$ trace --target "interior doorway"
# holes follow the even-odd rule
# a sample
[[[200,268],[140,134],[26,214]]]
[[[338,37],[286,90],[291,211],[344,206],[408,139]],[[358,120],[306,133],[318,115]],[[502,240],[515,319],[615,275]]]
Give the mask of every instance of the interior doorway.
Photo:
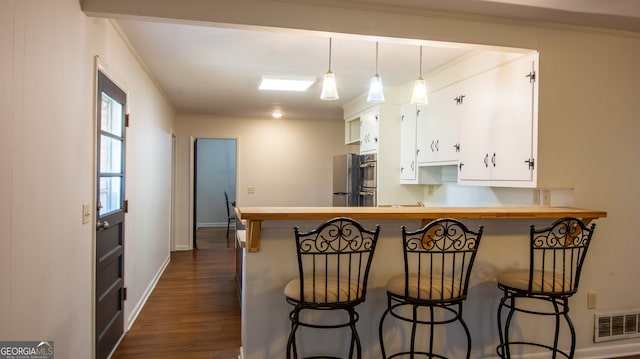
[[[195,138],[194,143],[194,167],[193,230],[193,249],[198,248],[197,237],[198,228],[209,227],[226,227],[228,223],[227,204],[225,200],[225,191],[229,198],[229,203],[236,203],[237,155],[237,139],[207,138]]]

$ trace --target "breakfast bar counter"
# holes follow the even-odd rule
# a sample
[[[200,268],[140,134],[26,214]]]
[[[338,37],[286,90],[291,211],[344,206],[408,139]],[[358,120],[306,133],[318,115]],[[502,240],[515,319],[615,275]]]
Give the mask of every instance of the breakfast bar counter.
[[[527,265],[529,226],[549,224],[556,219],[568,216],[581,218],[587,222],[606,217],[606,211],[561,207],[416,207],[237,207],[236,213],[247,229],[238,231],[239,237],[246,237],[246,246],[239,249],[241,272],[242,342],[241,359],[280,359],[286,357],[286,344],[290,328],[289,313],[292,308],[286,303],[283,290],[287,283],[298,275],[297,260],[293,227],[298,226],[303,231],[311,230],[330,218],[342,216],[355,218],[366,228],[373,228],[379,224],[381,229],[369,277],[366,301],[356,308],[360,316],[357,324],[363,347],[363,358],[380,358],[378,323],[386,305],[386,282],[394,275],[403,272],[403,259],[401,227],[413,230],[423,226],[430,220],[447,217],[459,219],[472,230],[484,225],[484,233],[470,278],[468,298],[465,304],[464,316],[473,337],[472,358],[494,358],[497,339],[496,309],[500,296],[496,283],[496,274],[507,268]],[[306,329],[299,331],[299,347],[305,355],[313,355],[335,349],[338,356],[348,344],[347,332]],[[450,357],[460,357],[460,351],[466,348],[458,329],[454,327],[438,333],[436,341],[447,348]],[[399,347],[410,332],[399,328],[385,333],[385,342],[389,337],[389,348]],[[578,350],[581,340],[591,340],[590,332],[578,333]],[[576,323],[578,327],[590,327],[589,323]],[[603,240],[595,230],[594,241]],[[589,269],[589,258],[585,266]]]
[[[249,251],[258,251],[260,247],[260,232],[262,220],[325,220],[335,217],[344,216],[360,220],[369,219],[377,220],[402,219],[408,220],[417,219],[421,220],[423,226],[427,221],[439,218],[480,219],[553,219],[570,216],[580,218],[587,222],[599,218],[606,217],[606,212],[593,210],[565,207],[542,207],[538,206],[526,207],[451,207],[390,206],[386,207],[241,207],[236,210],[238,217],[246,223],[247,233],[247,246]]]

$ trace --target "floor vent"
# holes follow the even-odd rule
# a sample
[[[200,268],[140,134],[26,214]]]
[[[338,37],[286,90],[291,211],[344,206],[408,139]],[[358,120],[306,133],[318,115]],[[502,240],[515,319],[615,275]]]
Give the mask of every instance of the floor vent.
[[[595,326],[594,341],[599,342],[623,339],[640,337],[640,310],[636,312],[596,314],[595,317]]]

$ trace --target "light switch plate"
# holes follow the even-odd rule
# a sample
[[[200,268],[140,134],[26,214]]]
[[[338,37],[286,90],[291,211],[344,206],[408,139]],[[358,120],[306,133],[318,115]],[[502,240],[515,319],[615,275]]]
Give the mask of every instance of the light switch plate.
[[[91,206],[88,204],[83,204],[82,207],[82,224],[85,224],[90,222],[91,216]]]
[[[247,193],[252,194],[256,193],[255,192],[255,187],[253,186],[248,186],[247,189]]]

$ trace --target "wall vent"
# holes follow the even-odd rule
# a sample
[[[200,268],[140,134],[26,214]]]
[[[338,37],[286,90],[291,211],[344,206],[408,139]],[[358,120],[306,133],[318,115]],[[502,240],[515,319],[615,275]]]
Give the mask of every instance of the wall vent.
[[[640,337],[640,309],[639,311],[599,314],[595,314],[595,322],[594,341],[599,342],[623,339]]]

